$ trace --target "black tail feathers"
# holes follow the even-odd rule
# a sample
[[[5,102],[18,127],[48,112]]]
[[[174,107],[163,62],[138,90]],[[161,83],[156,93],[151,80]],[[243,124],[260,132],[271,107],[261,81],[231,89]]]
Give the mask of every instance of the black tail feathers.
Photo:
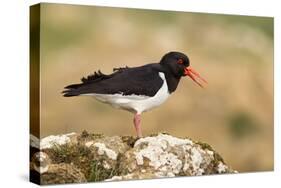
[[[78,96],[81,94],[79,94],[74,91],[68,90],[66,90],[62,92],[64,97],[69,97]]]
[[[129,67],[125,66],[127,67],[114,68],[112,74],[107,75],[103,73],[99,70],[94,72],[94,74],[92,74],[86,77],[81,78],[81,82],[83,83],[78,84],[74,84],[66,86],[64,91],[62,91],[63,96],[65,97],[80,96],[78,95],[89,93],[89,87],[86,87],[90,84],[93,84],[107,79],[111,78],[115,75],[121,73],[129,68]],[[92,91],[94,90],[90,89],[92,93]],[[92,86],[93,88],[93,85]]]
[[[74,84],[67,86],[64,88],[66,90],[62,91],[62,93],[64,97],[68,97],[79,96],[80,94],[79,90],[78,90],[82,84]]]

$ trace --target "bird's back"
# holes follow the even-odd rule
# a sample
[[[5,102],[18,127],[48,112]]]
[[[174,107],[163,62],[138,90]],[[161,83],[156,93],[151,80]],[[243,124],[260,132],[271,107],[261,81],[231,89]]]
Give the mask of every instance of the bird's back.
[[[90,75],[81,79],[82,83],[78,84],[74,84],[67,86],[63,92],[65,97],[73,96],[95,94],[114,94],[131,95],[154,96],[163,84],[163,80],[159,76],[159,71],[161,68],[159,64],[148,64],[143,66],[130,68],[129,67],[114,69],[114,73],[107,75],[100,72],[100,71],[96,72],[92,75]]]

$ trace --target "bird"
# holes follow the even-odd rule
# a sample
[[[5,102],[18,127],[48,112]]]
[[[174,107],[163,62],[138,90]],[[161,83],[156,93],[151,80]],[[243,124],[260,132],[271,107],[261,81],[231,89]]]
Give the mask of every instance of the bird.
[[[85,96],[91,96],[99,101],[110,105],[116,108],[128,111],[134,114],[133,122],[138,138],[142,137],[141,124],[140,126],[141,118],[141,114],[150,110],[164,103],[176,89],[182,77],[188,76],[197,84],[201,87],[208,83],[203,77],[190,66],[190,61],[187,55],[181,52],[172,51],[167,53],[161,58],[159,62],[155,63],[146,64],[142,66],[134,67],[128,67],[128,66],[117,68],[113,68],[113,72],[110,74],[104,74],[99,70],[90,75],[81,78],[81,83],[73,84],[66,86],[62,92],[64,97]]]

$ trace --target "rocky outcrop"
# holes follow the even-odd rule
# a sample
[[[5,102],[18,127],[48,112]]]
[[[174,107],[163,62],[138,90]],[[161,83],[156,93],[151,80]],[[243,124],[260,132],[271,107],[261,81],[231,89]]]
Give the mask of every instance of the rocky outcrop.
[[[136,179],[140,179],[181,176],[195,176],[211,174],[236,173],[223,160],[218,153],[207,144],[193,141],[187,138],[179,138],[166,134],[161,133],[138,139],[131,136],[106,136],[99,134],[90,134],[85,131],[81,134],[72,133],[64,135],[51,136],[41,139],[40,144],[33,144],[33,147],[38,146],[41,150],[33,154],[30,167],[32,171],[39,174],[41,184],[72,183],[98,181],[106,181]],[[32,135],[31,139],[35,139]]]

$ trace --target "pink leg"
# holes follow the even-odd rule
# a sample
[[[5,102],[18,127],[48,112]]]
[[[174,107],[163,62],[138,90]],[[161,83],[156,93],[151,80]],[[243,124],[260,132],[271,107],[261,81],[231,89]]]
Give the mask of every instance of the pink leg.
[[[141,121],[140,114],[135,114],[134,119],[134,125],[137,133],[137,137],[142,137],[141,129],[140,122]]]

